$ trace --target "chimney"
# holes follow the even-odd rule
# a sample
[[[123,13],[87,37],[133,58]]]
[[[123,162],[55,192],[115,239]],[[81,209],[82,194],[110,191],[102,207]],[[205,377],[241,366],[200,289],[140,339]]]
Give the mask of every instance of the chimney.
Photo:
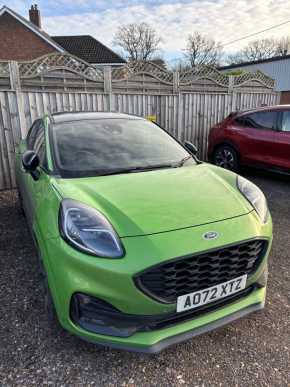
[[[39,28],[41,28],[41,21],[40,12],[38,8],[37,4],[33,4],[35,5],[31,5],[31,7],[29,11],[29,16],[30,22],[31,22]]]

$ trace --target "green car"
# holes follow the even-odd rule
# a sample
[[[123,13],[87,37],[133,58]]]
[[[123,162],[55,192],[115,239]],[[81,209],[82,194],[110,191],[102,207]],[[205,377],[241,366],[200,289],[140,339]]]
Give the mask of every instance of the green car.
[[[267,276],[267,260],[272,240],[272,224],[265,197],[259,188],[246,179],[231,172],[199,161],[196,156],[196,148],[190,143],[181,144],[159,126],[140,117],[114,113],[56,113],[35,121],[26,138],[18,147],[16,157],[16,172],[20,199],[37,248],[46,292],[45,303],[49,318],[56,317],[63,328],[88,341],[122,349],[152,353],[229,323],[236,319],[263,308],[265,300]]]

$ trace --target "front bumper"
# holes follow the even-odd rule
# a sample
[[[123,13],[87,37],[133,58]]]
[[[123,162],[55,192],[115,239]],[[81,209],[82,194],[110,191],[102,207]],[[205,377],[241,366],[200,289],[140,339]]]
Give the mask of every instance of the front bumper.
[[[182,324],[174,329],[169,328],[160,332],[141,334],[143,333],[136,334],[131,340],[115,340],[111,337],[102,336],[99,339],[94,336],[88,335],[88,331],[79,331],[78,335],[88,342],[95,343],[113,348],[135,352],[150,353],[157,353],[173,345],[180,343],[228,324],[251,313],[264,309],[265,293],[265,289],[261,289],[250,299],[246,300],[242,303],[237,304],[235,308],[228,308],[223,310],[224,314],[224,317],[219,317],[217,313],[210,316],[204,316],[204,318],[196,319],[185,324]],[[206,322],[206,317],[210,317],[209,322]]]
[[[215,328],[251,312],[262,308],[265,300],[265,287],[256,287],[248,294],[214,310],[208,310],[187,320],[162,328],[134,332],[128,337],[115,336],[95,333],[74,323],[70,315],[70,306],[72,295],[76,293],[88,294],[111,305],[124,314],[139,316],[141,320],[147,316],[155,317],[174,314],[176,310],[176,303],[167,304],[159,302],[151,298],[136,287],[133,279],[135,274],[140,272],[149,267],[176,257],[220,247],[232,243],[254,238],[262,237],[269,240],[268,249],[261,263],[253,275],[248,277],[247,288],[257,284],[265,271],[267,264],[267,257],[271,246],[272,230],[271,218],[265,226],[261,224],[254,210],[247,215],[207,225],[147,236],[122,238],[126,251],[126,256],[122,259],[115,260],[97,258],[80,253],[69,246],[60,238],[46,240],[41,246],[41,250],[48,275],[48,279],[59,321],[64,328],[84,339],[106,345],[145,352],[156,352],[172,344]],[[208,241],[203,239],[202,235],[209,230],[213,229],[219,233],[220,239]]]

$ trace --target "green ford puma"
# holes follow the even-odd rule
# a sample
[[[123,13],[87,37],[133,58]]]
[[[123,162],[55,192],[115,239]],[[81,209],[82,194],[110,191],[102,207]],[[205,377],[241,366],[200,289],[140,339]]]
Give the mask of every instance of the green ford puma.
[[[201,162],[196,158],[194,145],[187,143],[183,146],[157,125],[139,117],[114,113],[58,113],[35,121],[26,138],[19,145],[16,156],[16,170],[20,199],[38,251],[46,291],[45,304],[50,317],[56,316],[62,327],[88,341],[123,349],[145,352],[157,352],[169,346],[221,326],[254,311],[262,309],[265,301],[267,274],[267,260],[272,240],[272,222],[263,193],[251,182],[229,171]]]

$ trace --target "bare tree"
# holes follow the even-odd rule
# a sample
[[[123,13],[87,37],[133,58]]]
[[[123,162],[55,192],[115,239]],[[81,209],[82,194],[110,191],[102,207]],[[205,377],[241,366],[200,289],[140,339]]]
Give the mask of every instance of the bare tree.
[[[146,23],[135,23],[131,24],[125,25],[119,27],[114,37],[113,44],[120,47],[124,52],[127,59],[131,61],[148,60],[158,51],[161,39],[153,28]]]
[[[276,55],[282,55],[280,56],[286,55],[290,53],[290,37],[288,36],[286,36],[281,38],[276,41]]]
[[[221,58],[222,52],[221,46],[212,39],[209,39],[198,32],[194,32],[194,33],[188,36],[186,49],[185,50],[185,56],[191,67],[194,67],[198,65],[218,65]]]
[[[246,60],[242,53],[240,52],[235,52],[237,53],[228,54],[225,60],[226,63],[230,65],[235,64],[239,64],[245,62]]]
[[[276,53],[276,43],[274,39],[262,39],[260,40],[255,40],[251,42],[242,50],[242,54],[247,61],[252,61],[264,59],[267,59],[274,56]]]
[[[272,58],[272,57],[286,55],[290,50],[290,37],[283,37],[279,39],[270,38],[257,40],[249,42],[247,46],[241,50],[234,54],[228,55],[226,62],[229,64],[238,64],[243,62],[254,61]]]

